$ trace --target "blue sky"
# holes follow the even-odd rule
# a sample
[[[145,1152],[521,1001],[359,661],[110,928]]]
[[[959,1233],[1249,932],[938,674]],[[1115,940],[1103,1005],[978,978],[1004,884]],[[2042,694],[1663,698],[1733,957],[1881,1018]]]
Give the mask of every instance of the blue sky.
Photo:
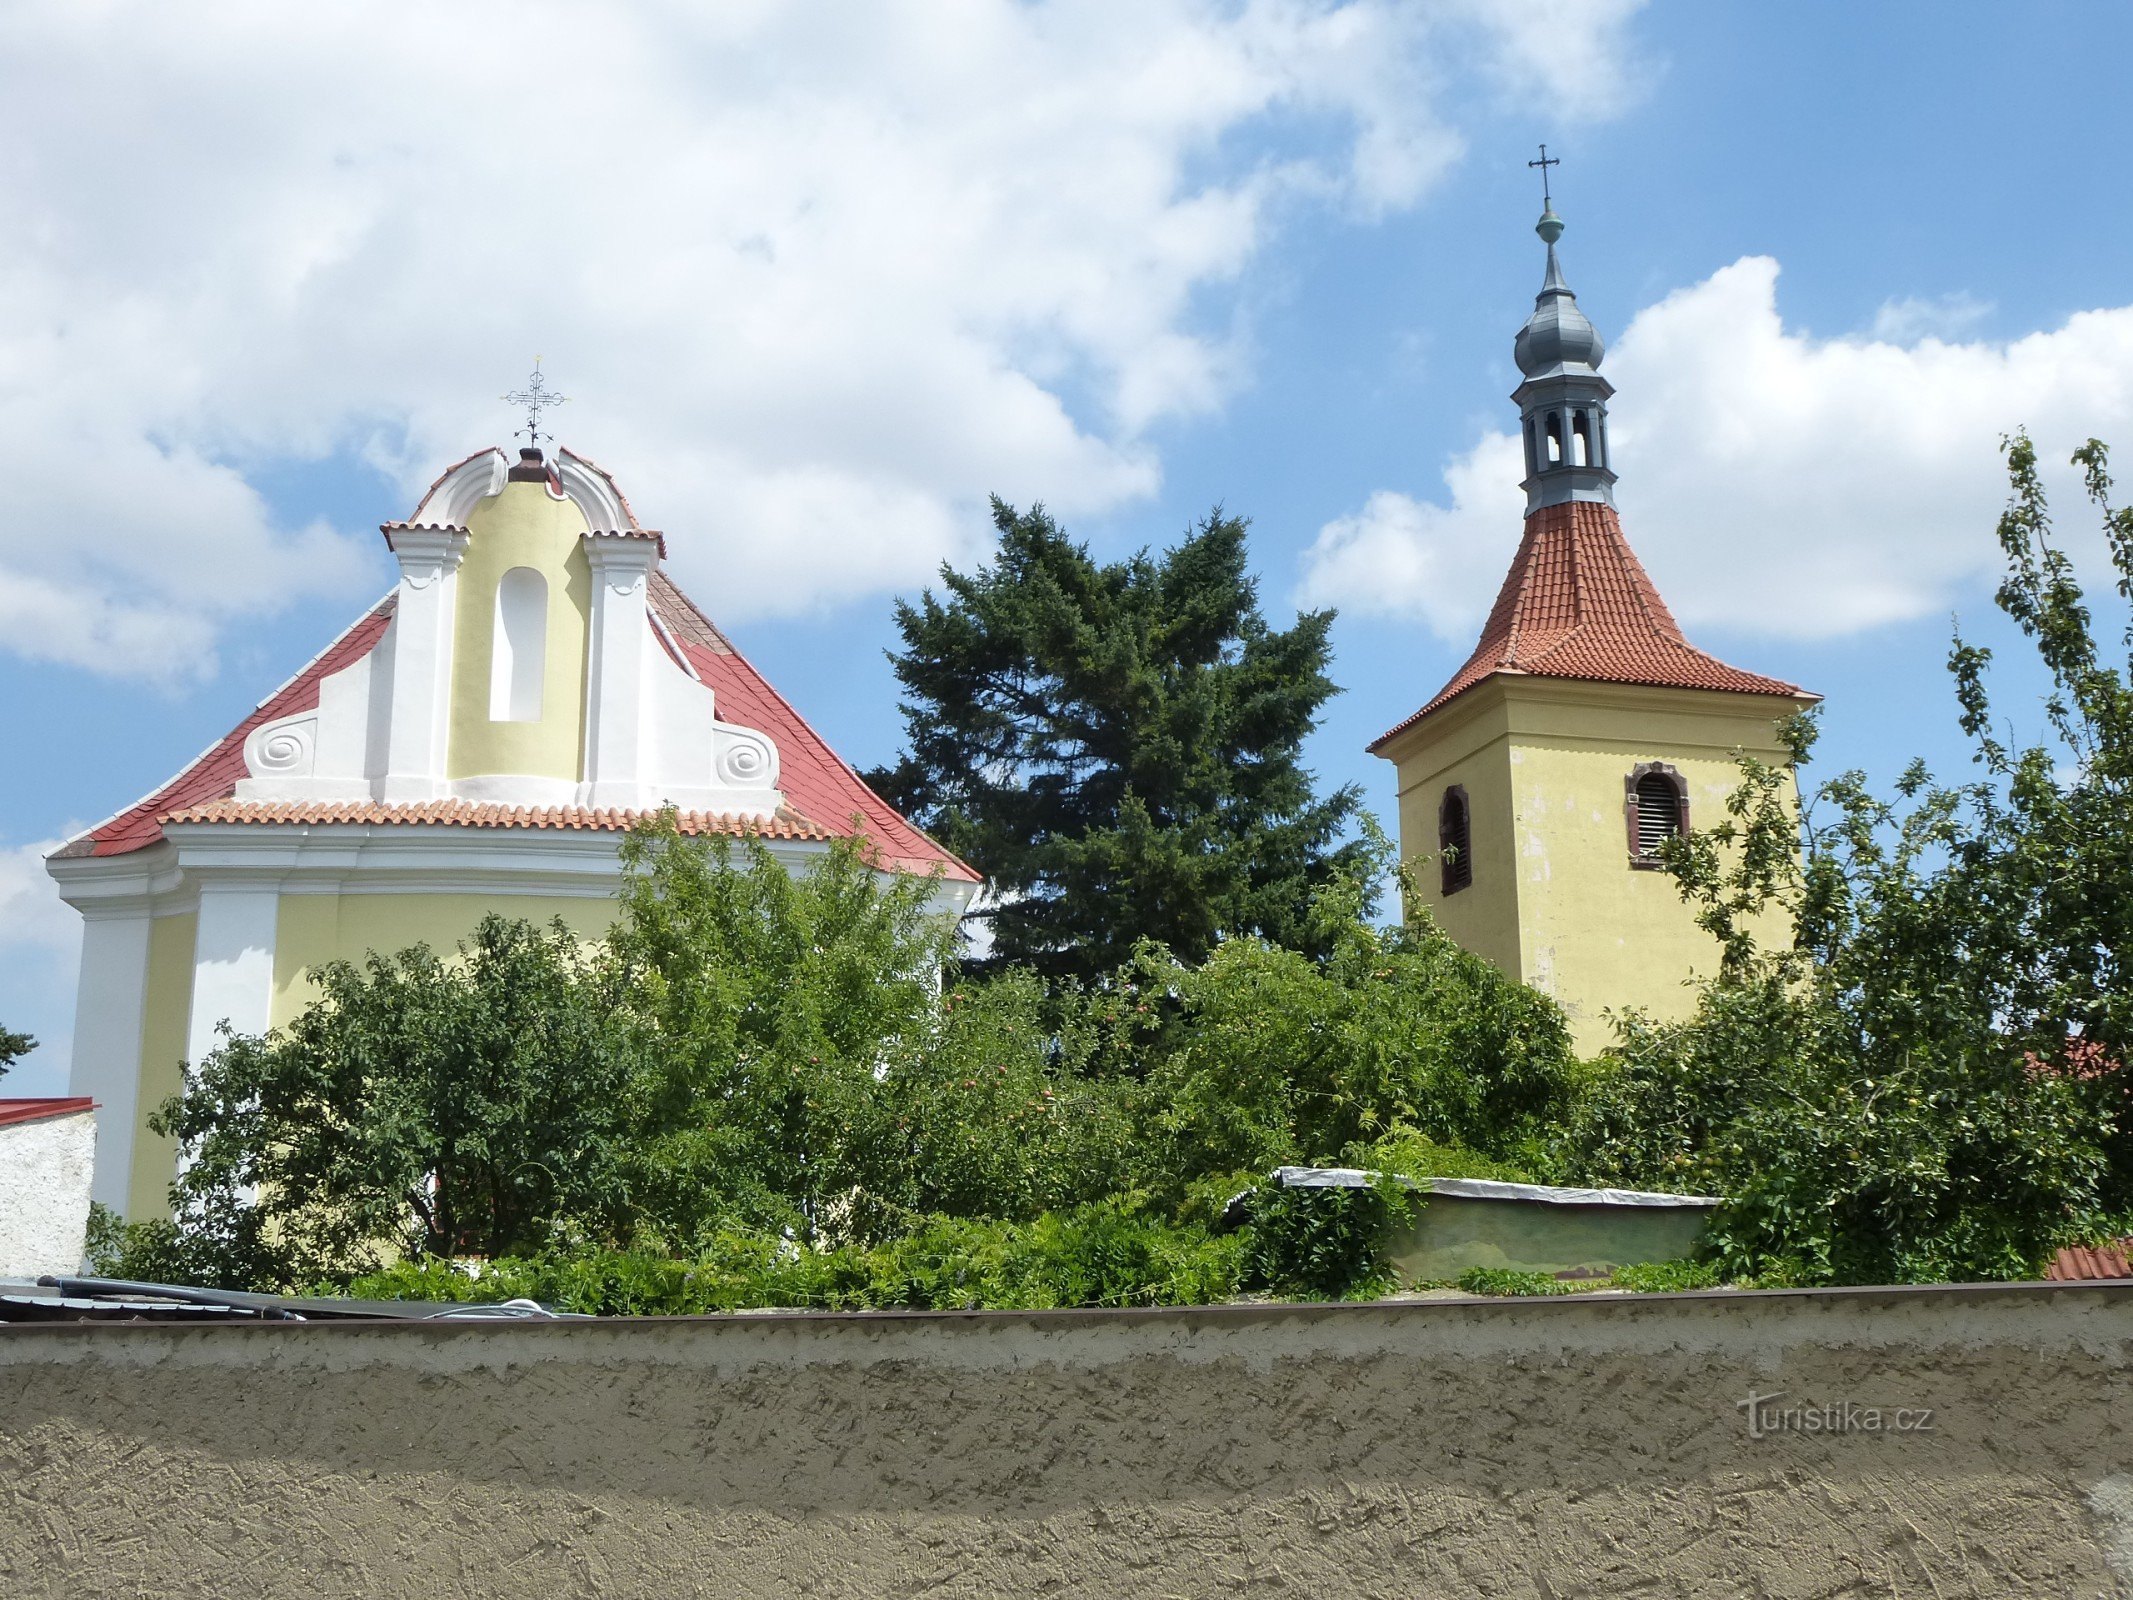
[[[1999,433],[2026,424],[2056,459],[2092,433],[2133,446],[2131,231],[2113,196],[2133,10],[2093,5],[1543,3],[914,3],[873,7],[615,5],[595,33],[563,6],[376,7],[12,8],[0,22],[0,459],[14,507],[0,550],[0,1022],[46,1040],[6,1091],[62,1089],[77,927],[36,866],[40,847],[133,801],[228,728],[390,583],[376,524],[405,514],[435,471],[514,426],[499,402],[537,350],[566,394],[558,436],[611,469],[669,546],[676,576],[855,765],[896,753],[889,606],[942,562],[983,556],[986,494],[1044,500],[1104,555],[1170,540],[1215,502],[1249,517],[1266,608],[1337,604],[1337,700],[1311,750],[1318,772],[1391,812],[1390,771],[1361,747],[1427,697],[1461,660],[1518,534],[1509,344],[1541,276],[1533,145],[1551,144],[1567,275],[1608,340],[1624,526],[1698,643],[1829,696],[1823,767],[1964,764],[1941,666],[1953,616],[1990,641]],[[2061,480],[2062,526],[2086,548],[2095,524]]]

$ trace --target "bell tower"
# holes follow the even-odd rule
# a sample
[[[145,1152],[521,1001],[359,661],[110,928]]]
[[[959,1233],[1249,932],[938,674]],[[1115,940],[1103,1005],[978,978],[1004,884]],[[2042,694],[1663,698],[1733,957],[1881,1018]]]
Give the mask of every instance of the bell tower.
[[[1791,684],[1730,666],[1689,643],[1626,540],[1615,507],[1603,341],[1565,280],[1556,249],[1565,227],[1547,198],[1536,231],[1547,248],[1543,284],[1514,344],[1527,502],[1523,539],[1471,657],[1433,697],[1369,747],[1397,768],[1401,857],[1422,866],[1415,888],[1423,904],[1455,940],[1563,1004],[1581,1054],[1595,1055],[1614,1038],[1606,1013],[1632,1007],[1669,1019],[1693,1009],[1689,979],[1716,970],[1718,945],[1696,925],[1657,856],[1664,839],[1719,815],[1737,780],[1737,752],[1778,760],[1777,723],[1819,698]]]

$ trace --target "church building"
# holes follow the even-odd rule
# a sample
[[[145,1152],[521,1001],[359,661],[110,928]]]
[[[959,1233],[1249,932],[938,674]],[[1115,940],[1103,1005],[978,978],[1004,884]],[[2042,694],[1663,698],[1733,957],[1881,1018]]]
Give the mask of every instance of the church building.
[[[239,725],[154,793],[57,850],[47,867],[85,921],[70,1092],[100,1105],[93,1198],[133,1219],[163,1214],[176,1152],[144,1119],[215,1046],[217,1025],[255,1034],[290,1022],[312,998],[310,968],[425,943],[446,952],[491,911],[599,935],[615,915],[619,839],[632,822],[672,804],[684,834],[756,834],[794,871],[839,839],[864,834],[882,871],[937,876],[936,903],[945,915],[966,909],[978,878],[872,792],[665,574],[663,536],[642,526],[610,476],[572,451],[521,450],[514,462],[492,447],[446,470],[408,520],[382,529],[399,571],[396,587]]]
[[[1523,539],[1472,655],[1434,696],[1369,747],[1396,766],[1401,857],[1421,864],[1416,890],[1452,938],[1563,1005],[1580,1053],[1594,1055],[1614,1039],[1605,1013],[1635,1007],[1665,1020],[1693,1010],[1690,977],[1715,971],[1719,946],[1694,921],[1656,855],[1665,838],[1717,817],[1738,782],[1737,753],[1778,761],[1777,724],[1819,698],[1792,684],[1730,666],[1690,644],[1626,541],[1616,507],[1606,419],[1613,386],[1599,372],[1605,346],[1564,280],[1555,249],[1564,227],[1549,204],[1536,228],[1547,247],[1545,278],[1532,315],[1515,338],[1527,502]]]

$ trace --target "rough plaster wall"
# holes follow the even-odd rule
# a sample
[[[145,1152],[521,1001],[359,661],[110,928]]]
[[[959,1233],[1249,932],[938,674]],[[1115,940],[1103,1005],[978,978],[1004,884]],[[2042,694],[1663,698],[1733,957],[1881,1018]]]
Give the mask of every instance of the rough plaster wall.
[[[2024,1289],[1036,1315],[750,1318],[534,1327],[59,1328],[0,1333],[0,1591],[10,1595],[297,1593],[324,1596],[723,1595],[1466,1596],[2095,1596],[2119,1593],[2112,1558],[2126,1559],[2133,1299],[2124,1288]],[[1813,1401],[1933,1407],[1932,1432],[1748,1437],[1740,1402],[1751,1390]]]
[[[95,1116],[90,1110],[0,1128],[0,1278],[34,1278],[41,1274],[78,1272],[82,1263],[90,1201],[95,1142]]]

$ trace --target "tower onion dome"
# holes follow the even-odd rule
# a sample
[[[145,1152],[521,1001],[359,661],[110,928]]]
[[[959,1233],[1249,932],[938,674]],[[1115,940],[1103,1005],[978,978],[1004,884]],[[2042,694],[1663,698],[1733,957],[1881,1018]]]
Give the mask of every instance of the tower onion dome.
[[[1517,334],[1513,351],[1523,379],[1512,397],[1521,411],[1529,514],[1546,506],[1582,501],[1611,505],[1614,481],[1607,436],[1607,403],[1614,389],[1598,371],[1605,345],[1563,278],[1555,248],[1564,224],[1547,204],[1535,230],[1547,245],[1546,274],[1532,314]]]
[[[1568,372],[1593,372],[1599,367],[1606,351],[1603,339],[1578,306],[1575,295],[1562,276],[1555,246],[1565,227],[1550,206],[1544,212],[1535,229],[1547,245],[1546,274],[1532,315],[1515,337],[1514,352],[1516,362],[1524,376],[1530,379],[1556,376]]]

